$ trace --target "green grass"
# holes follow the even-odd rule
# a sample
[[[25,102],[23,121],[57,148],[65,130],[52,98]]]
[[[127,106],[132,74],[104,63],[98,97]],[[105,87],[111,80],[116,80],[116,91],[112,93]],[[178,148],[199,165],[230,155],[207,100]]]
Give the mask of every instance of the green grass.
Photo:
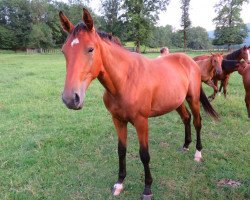
[[[116,182],[118,169],[117,146],[117,138],[110,116],[102,102],[102,96],[104,89],[98,81],[94,81],[88,89],[85,108],[79,112],[66,109],[61,100],[61,92],[64,86],[65,68],[65,60],[61,54],[46,55],[30,54],[32,55],[5,53],[0,55],[0,199],[19,199],[23,200],[36,199],[66,200],[71,199],[89,199],[94,200],[113,199],[138,199],[143,189],[143,168],[138,155],[138,143],[136,133],[133,127],[129,124],[127,163],[127,175],[125,183],[125,191],[117,198],[111,196],[110,188]],[[149,139],[151,159],[151,168],[154,181],[152,187],[155,200],[174,199],[250,199],[250,137],[249,122],[244,102],[244,92],[241,77],[235,72],[230,79],[227,99],[220,95],[211,103],[221,116],[220,122],[214,122],[202,112],[203,125],[202,132],[203,152],[204,162],[196,164],[193,160],[195,149],[195,136],[193,126],[193,142],[188,153],[179,152],[184,140],[183,125],[176,111],[160,117],[150,119],[150,132]],[[236,180],[242,184],[236,188],[227,186],[221,187],[217,186],[217,182],[225,178]],[[208,95],[213,91],[209,88],[204,86]],[[159,54],[147,54],[148,57],[154,57]]]

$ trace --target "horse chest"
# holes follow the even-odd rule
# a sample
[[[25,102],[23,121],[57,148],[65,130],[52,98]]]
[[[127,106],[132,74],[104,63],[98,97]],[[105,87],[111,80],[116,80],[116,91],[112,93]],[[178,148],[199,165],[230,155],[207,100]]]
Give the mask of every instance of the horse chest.
[[[112,115],[118,118],[123,120],[130,121],[134,119],[138,112],[144,113],[146,116],[146,112],[147,114],[149,109],[148,107],[147,109],[144,103],[140,104],[138,104],[135,98],[124,95],[126,96],[115,97],[106,93],[104,95],[104,102],[106,107]]]

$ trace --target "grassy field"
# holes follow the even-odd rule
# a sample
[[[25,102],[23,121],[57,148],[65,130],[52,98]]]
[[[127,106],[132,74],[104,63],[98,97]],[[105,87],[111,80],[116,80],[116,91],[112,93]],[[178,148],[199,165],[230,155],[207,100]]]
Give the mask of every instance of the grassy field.
[[[79,112],[66,109],[61,100],[61,93],[64,84],[65,70],[65,60],[61,54],[46,55],[30,54],[0,54],[0,199],[16,199],[20,200],[39,199],[61,200],[78,199],[103,200],[112,199],[138,200],[143,189],[143,167],[138,156],[138,142],[134,128],[129,124],[127,163],[127,177],[125,183],[125,190],[117,199],[111,196],[110,188],[116,182],[118,169],[117,146],[117,137],[109,114],[102,101],[103,87],[96,79],[89,88],[87,94],[85,108]],[[195,163],[193,159],[195,148],[195,134],[193,129],[193,142],[188,153],[179,152],[184,140],[184,134],[183,125],[177,113],[173,112],[157,118],[150,119],[150,131],[149,140],[151,159],[151,168],[154,181],[152,187],[155,200],[175,199],[179,200],[188,199],[217,199],[250,199],[250,130],[244,100],[244,91],[241,78],[236,72],[230,79],[227,99],[220,95],[211,103],[221,116],[220,122],[214,122],[202,112],[203,125],[202,134],[204,163]],[[223,184],[229,179],[233,180],[240,184],[237,188]],[[208,95],[213,91],[204,86]],[[146,56],[157,57],[152,54]]]

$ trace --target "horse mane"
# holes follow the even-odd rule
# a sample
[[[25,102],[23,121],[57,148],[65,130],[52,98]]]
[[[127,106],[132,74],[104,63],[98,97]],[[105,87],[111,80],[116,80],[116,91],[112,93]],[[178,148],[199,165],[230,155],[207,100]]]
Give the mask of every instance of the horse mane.
[[[226,55],[225,58],[228,60],[237,60],[237,58],[241,52],[241,49],[239,49],[231,53]]]
[[[97,31],[98,35],[103,39],[107,39],[108,41],[112,41],[111,42],[120,46],[122,46],[122,44],[120,40],[117,36],[112,35],[111,33],[107,33],[103,31]],[[75,36],[80,32],[78,31],[84,31],[88,30],[87,27],[84,22],[79,22],[75,27],[72,33],[74,37]]]

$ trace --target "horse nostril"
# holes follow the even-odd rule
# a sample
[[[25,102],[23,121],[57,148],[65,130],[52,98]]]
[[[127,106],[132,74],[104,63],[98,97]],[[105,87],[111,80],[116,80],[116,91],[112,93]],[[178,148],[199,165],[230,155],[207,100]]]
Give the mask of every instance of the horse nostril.
[[[74,99],[75,105],[78,105],[80,102],[80,97],[76,92],[75,94],[75,98]]]

